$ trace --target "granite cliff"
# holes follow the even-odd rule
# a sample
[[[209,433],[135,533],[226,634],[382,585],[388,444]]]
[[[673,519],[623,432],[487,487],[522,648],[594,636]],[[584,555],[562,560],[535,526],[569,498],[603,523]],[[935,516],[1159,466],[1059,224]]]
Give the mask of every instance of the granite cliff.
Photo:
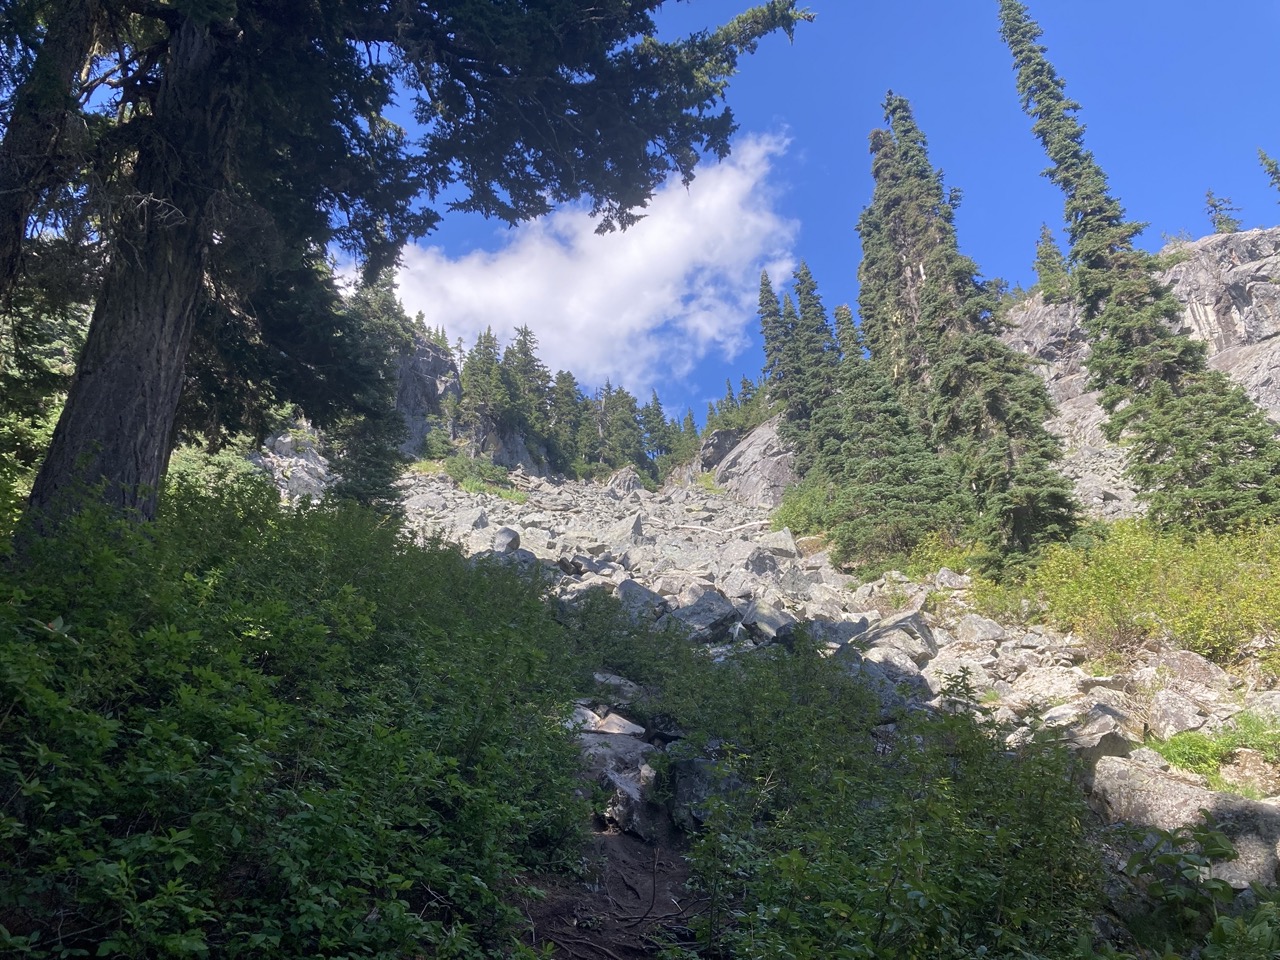
[[[1162,257],[1171,264],[1159,275],[1185,307],[1176,331],[1206,343],[1210,366],[1235,378],[1274,419],[1280,419],[1280,385],[1275,374],[1280,353],[1280,227],[1217,235],[1169,246]],[[1084,364],[1089,352],[1077,309],[1068,304],[1049,304],[1037,293],[1011,312],[1005,338],[1013,347],[1042,361],[1041,371],[1060,410],[1050,425],[1066,446],[1064,472],[1076,482],[1079,497],[1089,514],[1113,519],[1141,512],[1132,488],[1123,477],[1123,450],[1102,437],[1101,426],[1105,416],[1097,404],[1097,393],[1088,390]]]

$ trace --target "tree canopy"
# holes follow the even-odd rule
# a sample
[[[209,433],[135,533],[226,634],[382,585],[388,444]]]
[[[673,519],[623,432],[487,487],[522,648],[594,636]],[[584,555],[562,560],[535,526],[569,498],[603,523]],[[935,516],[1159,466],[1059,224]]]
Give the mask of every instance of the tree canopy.
[[[663,0],[371,4],[360,0],[224,0],[154,4],[111,0],[9,0],[3,5],[13,42],[25,55],[10,60],[3,76],[9,123],[0,150],[0,184],[25,184],[3,195],[0,223],[27,226],[34,218],[59,216],[56,198],[75,197],[92,206],[97,239],[109,250],[80,364],[31,499],[35,509],[54,512],[79,483],[97,484],[105,502],[148,516],[166,463],[187,358],[206,302],[252,327],[280,301],[283,275],[314,289],[305,267],[335,245],[360,260],[369,279],[391,263],[406,240],[424,233],[449,211],[473,211],[512,222],[539,216],[559,203],[585,197],[604,231],[633,224],[658,185],[673,174],[688,183],[701,155],[725,156],[735,122],[723,99],[737,60],[764,36],[808,18],[791,0],[776,0],[751,8],[721,28],[673,42],[658,41],[653,16]],[[389,121],[387,111],[400,90],[411,97],[419,127],[412,134]],[[31,245],[0,239],[0,257],[21,264]],[[78,140],[36,134],[84,129]]]

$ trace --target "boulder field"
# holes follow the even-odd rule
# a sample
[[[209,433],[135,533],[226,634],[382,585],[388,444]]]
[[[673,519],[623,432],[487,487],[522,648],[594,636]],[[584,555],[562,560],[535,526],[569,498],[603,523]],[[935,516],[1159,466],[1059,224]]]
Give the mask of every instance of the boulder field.
[[[1192,652],[1156,646],[1134,652],[1122,669],[1105,670],[1080,638],[1043,626],[1013,626],[993,621],[971,609],[968,576],[945,568],[919,581],[894,572],[862,584],[835,568],[818,540],[770,528],[767,507],[747,502],[707,483],[682,482],[651,493],[628,468],[601,485],[512,474],[525,502],[464,491],[443,475],[416,475],[401,481],[409,527],[419,536],[454,540],[467,554],[545,570],[560,603],[575,604],[591,591],[604,591],[617,599],[637,622],[678,630],[713,659],[724,660],[808,632],[840,668],[867,681],[880,702],[879,726],[866,733],[891,746],[896,726],[910,711],[953,709],[946,694],[960,677],[1007,732],[1011,748],[1043,726],[1078,756],[1090,803],[1101,819],[1169,830],[1195,822],[1206,809],[1239,849],[1240,857],[1213,869],[1240,890],[1252,882],[1274,884],[1280,867],[1280,772],[1251,751],[1239,750],[1223,770],[1224,778],[1263,800],[1215,791],[1199,776],[1176,771],[1143,742],[1188,730],[1219,730],[1241,712],[1280,719],[1280,691],[1262,690]],[[595,694],[579,703],[573,718],[590,774],[609,795],[605,810],[617,828],[647,839],[676,825],[693,826],[708,789],[711,759],[674,764],[674,801],[661,808],[650,802],[654,755],[668,739],[629,721],[626,710],[637,690],[628,678],[601,674]],[[736,446],[768,451],[768,438],[748,437]],[[736,447],[721,452],[724,461],[743,464]]]

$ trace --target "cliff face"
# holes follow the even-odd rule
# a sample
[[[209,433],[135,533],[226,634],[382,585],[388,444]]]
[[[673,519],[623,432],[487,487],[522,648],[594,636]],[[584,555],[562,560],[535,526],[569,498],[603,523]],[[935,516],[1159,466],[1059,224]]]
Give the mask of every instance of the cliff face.
[[[400,449],[404,455],[415,458],[421,454],[423,442],[428,431],[428,418],[440,416],[442,401],[449,396],[459,397],[461,392],[458,369],[449,351],[418,334],[412,350],[402,355],[397,366],[397,391],[395,407],[404,420],[407,430],[407,437]]]
[[[1207,343],[1211,366],[1231,376],[1275,419],[1280,420],[1280,380],[1275,373],[1280,356],[1280,227],[1213,236],[1177,246],[1171,252],[1180,261],[1160,275],[1185,307],[1176,331]],[[1063,441],[1067,453],[1063,471],[1074,480],[1083,505],[1091,514],[1108,518],[1130,516],[1140,512],[1132,487],[1123,479],[1123,450],[1105,440],[1100,429],[1105,416],[1097,404],[1097,393],[1088,391],[1084,361],[1089,356],[1077,309],[1069,305],[1046,304],[1038,294],[1011,312],[1006,340],[1017,349],[1044,362],[1040,369],[1060,410],[1049,426]]]

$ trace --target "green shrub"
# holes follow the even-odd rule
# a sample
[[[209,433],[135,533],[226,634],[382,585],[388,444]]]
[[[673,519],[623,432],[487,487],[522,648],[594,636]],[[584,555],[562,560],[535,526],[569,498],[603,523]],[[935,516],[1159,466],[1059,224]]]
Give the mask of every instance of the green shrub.
[[[818,477],[816,472],[811,472],[801,482],[785,489],[781,503],[771,517],[773,529],[778,530],[788,526],[796,535],[810,535],[824,532],[828,525],[831,506],[831,491],[828,485]]]
[[[1022,584],[987,591],[981,602],[989,613],[1005,615],[1023,605],[1041,614],[1053,624],[1081,635],[1100,653],[1134,646],[1152,638],[1163,639],[1221,662],[1231,662],[1254,637],[1280,632],[1280,594],[1272,587],[1280,564],[1280,528],[1268,525],[1227,534],[1203,534],[1190,538],[1164,532],[1139,521],[1125,521],[1092,532],[1088,540],[1048,548]]]
[[[701,734],[716,743],[725,775],[743,786],[733,802],[710,803],[710,817],[691,854],[695,882],[708,905],[694,925],[707,955],[729,957],[991,957],[1070,956],[1097,900],[1097,865],[1083,838],[1085,811],[1079,790],[1069,781],[1067,757],[1048,745],[1034,744],[1013,757],[1006,755],[999,730],[966,714],[918,719],[899,728],[889,754],[881,757],[870,731],[879,722],[878,705],[861,684],[801,639],[792,654],[774,648],[717,672],[714,690],[699,690]]]
[[[337,505],[284,513],[270,486],[232,478],[218,485],[182,481],[165,497],[159,522],[141,530],[86,511],[57,539],[34,543],[23,566],[0,572],[0,950],[7,955],[322,957],[482,956],[502,953],[518,918],[504,895],[523,871],[575,860],[581,807],[573,798],[576,747],[560,723],[578,673],[539,586],[497,566],[471,565],[452,549],[416,547],[369,510]]]
[[[1213,789],[1226,790],[1237,789],[1221,776],[1220,770],[1236,750],[1245,749],[1258,751],[1268,763],[1280,764],[1280,725],[1274,720],[1246,712],[1235,715],[1228,724],[1215,732],[1187,731],[1177,734],[1165,741],[1154,741],[1149,744],[1171,764],[1182,769],[1208,777]]]

